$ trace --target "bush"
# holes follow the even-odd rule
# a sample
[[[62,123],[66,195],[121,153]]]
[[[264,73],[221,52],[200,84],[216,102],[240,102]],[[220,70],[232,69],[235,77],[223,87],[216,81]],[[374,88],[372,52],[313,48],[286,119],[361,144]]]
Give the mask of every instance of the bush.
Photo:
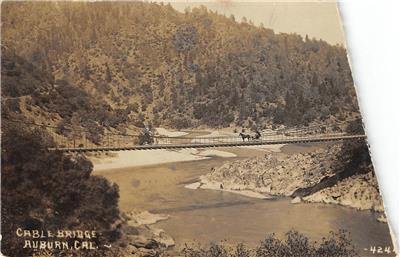
[[[352,134],[365,134],[363,126],[361,119],[360,120],[356,120],[349,123],[345,130],[347,133]]]
[[[357,256],[353,246],[346,232],[341,229],[338,233],[330,232],[330,236],[327,238],[322,238],[320,244],[309,242],[309,239],[305,236],[296,231],[289,231],[286,235],[286,240],[284,241],[277,239],[273,234],[268,236],[261,244],[256,251],[258,257],[302,257],[306,256],[315,257],[344,257]]]
[[[191,50],[194,49],[197,44],[198,37],[198,33],[196,27],[189,25],[182,25],[182,26],[178,28],[173,38],[172,42],[175,49],[180,52],[186,52]]]
[[[8,99],[6,102],[6,103],[8,110],[9,111],[13,113],[21,113],[20,104],[19,99]]]
[[[189,118],[185,116],[177,116],[172,119],[170,126],[175,128],[179,130],[182,129],[188,128],[192,126],[192,122],[191,122],[190,118]]]
[[[15,232],[17,228],[27,229],[48,230],[54,231],[58,229],[67,230],[95,230],[102,235],[95,242],[99,245],[117,240],[118,232],[111,225],[119,219],[118,201],[119,195],[117,186],[111,184],[105,179],[101,177],[91,176],[92,164],[83,155],[66,155],[59,152],[51,152],[46,149],[54,145],[52,141],[43,131],[26,129],[3,121],[2,150],[1,158],[2,162],[1,190],[2,204],[2,253],[11,256],[28,256],[32,255],[32,249],[23,249],[23,238],[17,237]],[[93,251],[92,254],[99,254],[99,251]]]
[[[337,233],[331,232],[328,238],[322,238],[320,243],[314,242],[310,242],[308,238],[296,231],[289,231],[286,235],[286,239],[282,240],[277,238],[274,234],[268,234],[258,247],[251,249],[240,243],[233,248],[223,244],[213,244],[209,247],[194,247],[186,245],[185,246],[182,251],[182,255],[186,257],[347,257],[358,256],[354,249],[354,247],[348,237],[348,235],[345,231],[341,230]]]

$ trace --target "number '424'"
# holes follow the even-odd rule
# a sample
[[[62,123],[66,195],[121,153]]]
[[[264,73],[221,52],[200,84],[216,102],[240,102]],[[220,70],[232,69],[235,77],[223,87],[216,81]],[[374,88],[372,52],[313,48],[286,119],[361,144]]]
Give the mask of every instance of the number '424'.
[[[392,253],[391,247],[389,246],[384,247],[380,246],[370,246],[370,248],[369,249],[365,249],[365,250],[369,250],[371,253],[376,254],[388,254]]]

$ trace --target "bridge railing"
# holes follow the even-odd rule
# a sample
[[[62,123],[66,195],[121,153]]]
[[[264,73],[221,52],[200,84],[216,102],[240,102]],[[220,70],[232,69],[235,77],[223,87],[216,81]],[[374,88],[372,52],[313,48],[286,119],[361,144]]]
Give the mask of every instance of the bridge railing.
[[[219,136],[215,137],[207,136],[190,136],[172,137],[157,135],[151,137],[153,142],[150,143],[155,146],[178,145],[186,146],[193,145],[204,145],[243,144],[277,142],[287,142],[304,141],[321,138],[327,139],[340,137],[344,138],[349,135],[345,133],[315,133],[316,130],[313,126],[307,129],[301,129],[297,128],[284,130],[273,131],[262,133],[260,138],[254,139],[255,133],[249,134],[254,138],[244,139],[238,135],[239,133],[226,136]],[[140,135],[115,132],[91,133],[87,130],[62,127],[63,128],[31,123],[21,122],[31,126],[46,130],[54,139],[56,148],[70,148],[68,149],[81,148],[99,149],[108,148],[127,148],[140,145]]]
[[[102,151],[107,150],[136,150],[178,148],[220,147],[242,146],[255,145],[280,144],[300,143],[343,140],[355,140],[364,139],[366,135],[316,135],[309,137],[288,137],[282,138],[278,137],[272,138],[262,138],[257,140],[243,141],[236,138],[230,137],[196,138],[196,142],[189,142],[187,137],[184,142],[182,138],[176,138],[172,141],[168,137],[169,142],[153,144],[138,145],[134,143],[126,143],[123,145],[118,144],[104,145],[80,145],[77,147],[71,144],[59,146],[51,149],[57,149],[65,151],[94,151],[98,150]]]
[[[206,145],[219,144],[231,144],[235,143],[240,144],[240,143],[275,142],[305,141],[320,138],[334,138],[346,136],[346,133],[317,134],[305,135],[290,133],[268,133],[262,135],[259,139],[252,138],[243,140],[239,135],[235,136],[229,136],[207,137],[203,136],[193,137],[178,137],[156,136],[152,136],[153,142],[151,143],[146,143],[144,144],[161,146],[174,145],[197,145],[202,144]],[[82,135],[71,138],[61,136],[56,133],[52,133],[58,148],[89,148],[93,149],[98,148],[122,148],[131,147],[139,145],[139,135],[113,134],[109,133],[104,135],[102,140],[96,144],[89,139],[86,133]]]

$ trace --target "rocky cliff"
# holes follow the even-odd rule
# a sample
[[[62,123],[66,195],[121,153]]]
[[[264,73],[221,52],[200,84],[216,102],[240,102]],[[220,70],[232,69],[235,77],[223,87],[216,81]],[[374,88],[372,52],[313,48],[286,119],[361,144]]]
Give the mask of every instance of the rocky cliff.
[[[199,185],[203,188],[210,188],[228,190],[239,192],[244,191],[250,191],[267,196],[288,196],[296,198],[295,202],[302,199],[313,202],[336,203],[360,209],[368,209],[383,212],[383,205],[376,180],[366,147],[362,141],[354,143],[335,144],[307,153],[301,153],[289,155],[281,154],[267,154],[263,157],[258,157],[226,163],[208,174],[202,177]]]

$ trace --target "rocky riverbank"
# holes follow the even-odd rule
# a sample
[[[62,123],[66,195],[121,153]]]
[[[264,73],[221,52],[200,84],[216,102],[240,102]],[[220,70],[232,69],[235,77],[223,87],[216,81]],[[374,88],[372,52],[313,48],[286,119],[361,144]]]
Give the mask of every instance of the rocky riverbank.
[[[149,225],[154,224],[159,221],[164,220],[169,218],[168,215],[157,214],[153,214],[146,211],[140,212],[133,211],[122,215],[120,227],[121,237],[119,244],[120,253],[124,256],[141,257],[149,257],[158,256],[169,248],[175,245],[173,238],[167,234],[164,230],[155,228]]]
[[[335,204],[340,204],[340,205],[353,207],[362,210],[373,210],[379,212],[384,212],[384,208],[378,188],[377,180],[372,171],[366,174],[357,175],[347,178],[332,187],[323,189],[309,196],[304,197],[304,200],[308,202],[319,202]]]
[[[380,212],[384,211],[382,200],[378,188],[378,184],[372,169],[372,165],[365,165],[361,162],[352,166],[354,156],[343,150],[343,144],[335,144],[324,148],[320,148],[312,152],[288,155],[282,154],[266,154],[265,156],[229,162],[201,177],[200,182],[186,186],[190,188],[197,188],[223,190],[244,194],[251,197],[266,198],[273,196],[288,196],[294,198],[293,203],[302,201],[338,204],[364,210],[368,209]]]

